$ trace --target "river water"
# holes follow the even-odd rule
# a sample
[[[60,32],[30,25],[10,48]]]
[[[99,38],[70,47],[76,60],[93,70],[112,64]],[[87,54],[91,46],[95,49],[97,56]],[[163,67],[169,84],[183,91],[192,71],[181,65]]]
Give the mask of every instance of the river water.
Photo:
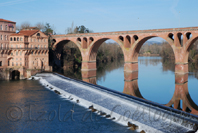
[[[124,62],[123,60],[107,63],[103,63],[97,64],[96,84],[102,86],[121,92],[126,93],[126,89],[133,89],[137,90],[144,99],[162,104],[167,104],[173,98],[175,91],[179,88],[175,81],[176,77],[175,72],[174,73],[175,67],[174,60],[164,60],[160,57],[139,57],[138,60],[138,79],[137,79],[131,83],[124,81]],[[198,95],[197,97],[198,91],[198,65],[193,64],[189,64],[189,72],[187,75],[188,79],[184,86],[180,86],[186,91],[182,93],[189,93],[189,96],[180,98],[181,99],[180,104],[180,108],[182,108],[182,100],[186,100],[183,102],[191,102],[191,99],[197,106],[198,104]],[[78,79],[82,79],[81,74],[81,69],[75,70],[68,69],[64,71],[64,75],[70,77]],[[190,97],[189,101],[187,99]]]
[[[103,118],[99,121],[95,119],[92,121],[90,117],[86,118],[88,110],[63,99],[53,92],[48,90],[39,84],[39,81],[32,81],[22,80],[20,81],[0,81],[0,120],[0,132],[73,132],[131,132],[126,128],[107,119]],[[139,57],[139,61],[138,65],[139,69],[138,74],[138,79],[134,80],[132,84],[140,93],[142,97],[148,100],[162,104],[166,104],[170,101],[174,94],[176,86],[175,81],[174,62],[163,61],[161,57]],[[124,92],[126,85],[128,82],[124,80],[124,61],[113,61],[115,62],[98,65],[97,69],[96,84],[121,92]],[[187,88],[186,88],[189,92],[191,98],[196,105],[198,105],[198,86],[197,71],[190,66],[188,77]],[[66,76],[82,79],[80,69],[77,70],[64,72]],[[72,116],[71,110],[75,111]],[[96,118],[94,114],[92,118]]]
[[[101,117],[78,105],[62,98],[58,95],[51,91],[50,91],[40,84],[39,81],[23,80],[19,81],[1,81],[0,84],[0,133],[38,133],[42,132],[47,133],[77,133],[81,132],[83,133],[92,132],[97,133],[101,132],[105,132],[109,133],[114,132],[118,133],[123,132],[130,133],[133,131],[128,130],[127,127],[123,126],[112,121],[112,120]]]

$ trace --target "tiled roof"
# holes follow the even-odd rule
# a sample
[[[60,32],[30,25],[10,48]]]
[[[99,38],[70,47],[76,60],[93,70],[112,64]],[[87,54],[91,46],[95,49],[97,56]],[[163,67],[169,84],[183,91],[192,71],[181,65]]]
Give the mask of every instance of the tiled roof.
[[[29,36],[33,35],[34,34],[40,30],[22,30],[19,32],[19,34],[23,34]]]
[[[11,36],[29,36],[33,35],[39,31],[40,30],[22,30],[18,33],[11,34]]]
[[[0,19],[0,22],[5,22],[16,23],[16,22],[11,21],[3,19]]]
[[[24,34],[14,33],[9,36],[24,36]]]

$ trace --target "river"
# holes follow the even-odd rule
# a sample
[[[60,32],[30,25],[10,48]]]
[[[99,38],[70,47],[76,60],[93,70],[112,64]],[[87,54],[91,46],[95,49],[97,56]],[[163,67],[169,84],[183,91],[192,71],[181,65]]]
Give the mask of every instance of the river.
[[[86,118],[88,110],[75,104],[75,105],[70,102],[60,97],[53,92],[40,85],[38,81],[22,80],[20,81],[0,81],[0,113],[0,131],[3,132],[74,132],[131,132],[125,127],[113,122],[110,120],[103,118],[99,121],[92,121],[89,116],[87,120]],[[96,84],[121,92],[125,92],[127,84],[132,85],[141,95],[145,99],[162,104],[166,104],[170,101],[174,94],[176,86],[174,68],[174,63],[163,61],[161,57],[139,57],[139,64],[138,78],[130,82],[124,80],[124,61],[115,61],[111,63],[102,64],[98,65],[97,69]],[[198,92],[197,85],[198,87],[197,71],[191,67],[188,77],[188,82],[185,82],[191,98],[196,105],[198,105],[198,98],[197,96]],[[73,71],[69,70],[65,71],[65,76],[82,79],[80,69]],[[75,111],[73,115],[71,115],[71,110]],[[92,117],[96,118],[94,113]]]
[[[131,84],[132,87],[136,86],[136,90],[138,88],[141,95],[144,99],[162,104],[166,104],[171,100],[173,96],[177,86],[175,82],[175,74],[174,70],[175,68],[174,61],[166,60],[164,60],[160,57],[139,57],[138,60],[138,78],[136,82],[130,83],[124,81],[124,62],[123,60],[111,62],[112,63],[102,63],[97,66],[97,70],[96,81],[97,85],[103,86],[120,92],[124,92],[127,85],[125,84]],[[192,99],[197,106],[198,104],[198,96],[197,98],[198,90],[198,72],[194,65],[190,64],[189,66],[188,81],[184,83],[188,85],[182,88],[186,89],[189,93],[191,98],[189,99]],[[69,70],[65,70],[64,75],[67,76],[74,78],[81,79],[81,72],[79,68],[78,70],[74,71]],[[181,102],[180,106],[182,109],[182,97],[180,102]]]

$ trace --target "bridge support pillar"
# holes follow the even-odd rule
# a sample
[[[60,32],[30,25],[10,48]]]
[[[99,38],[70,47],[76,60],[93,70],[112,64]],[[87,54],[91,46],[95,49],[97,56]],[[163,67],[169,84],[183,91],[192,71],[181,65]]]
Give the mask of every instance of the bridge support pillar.
[[[96,61],[82,61],[82,69],[80,69],[84,71],[87,70],[96,70]]]
[[[188,73],[188,63],[176,63],[175,66],[175,73],[179,73],[182,74]]]
[[[124,67],[124,71],[127,72],[133,72],[138,71],[138,62],[125,62]]]
[[[139,90],[138,83],[138,71],[134,71],[136,72],[124,72],[124,77],[125,81],[124,84],[124,88],[123,93],[133,96],[141,98],[143,98]]]
[[[175,110],[176,109],[180,109],[184,111],[191,111],[192,114],[196,114],[197,116],[198,112],[198,107],[191,98],[188,90],[188,73],[183,74],[179,73],[176,73],[175,76],[175,90],[173,98],[171,100],[174,105]],[[180,102],[182,99],[182,109],[180,103]]]
[[[127,81],[131,81],[139,79],[138,78],[138,71],[130,72],[128,72],[124,71],[124,80]]]
[[[95,70],[91,69],[82,69],[81,72],[82,76],[82,80],[89,83],[96,84],[96,68]]]
[[[82,67],[81,71],[82,75],[82,80],[89,83],[96,84],[96,69],[97,71],[96,66],[96,61],[82,61]]]

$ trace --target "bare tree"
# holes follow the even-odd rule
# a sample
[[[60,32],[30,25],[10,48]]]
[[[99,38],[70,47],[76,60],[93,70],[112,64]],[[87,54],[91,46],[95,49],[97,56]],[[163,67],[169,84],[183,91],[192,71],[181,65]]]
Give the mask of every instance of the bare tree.
[[[77,33],[77,27],[74,27],[74,23],[73,21],[70,28],[69,26],[66,30],[66,34],[72,34]]]
[[[45,28],[45,25],[43,23],[39,22],[34,26],[36,27],[43,32]]]

